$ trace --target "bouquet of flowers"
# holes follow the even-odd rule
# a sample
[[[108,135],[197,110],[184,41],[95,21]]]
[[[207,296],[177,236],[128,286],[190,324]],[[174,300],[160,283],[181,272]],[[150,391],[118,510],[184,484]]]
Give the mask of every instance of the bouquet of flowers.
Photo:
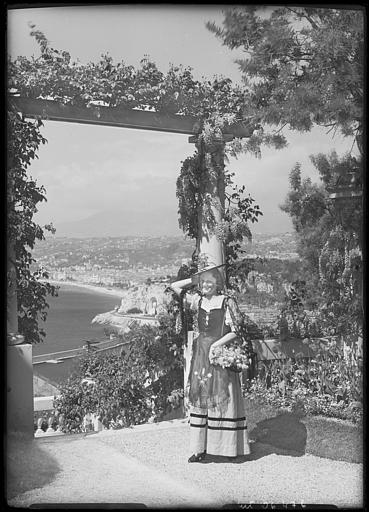
[[[213,349],[210,359],[210,363],[216,366],[220,366],[236,372],[240,372],[249,368],[251,363],[250,356],[247,349],[247,344],[243,343],[242,345],[232,345],[217,347]]]

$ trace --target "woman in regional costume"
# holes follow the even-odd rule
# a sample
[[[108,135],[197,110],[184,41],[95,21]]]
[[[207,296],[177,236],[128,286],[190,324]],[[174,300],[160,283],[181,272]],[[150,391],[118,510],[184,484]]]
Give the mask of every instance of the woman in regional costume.
[[[245,412],[239,373],[219,366],[212,365],[210,361],[214,348],[230,343],[236,339],[234,320],[236,316],[236,305],[234,301],[221,293],[223,286],[223,279],[218,266],[205,268],[190,278],[172,283],[171,287],[179,296],[186,287],[193,285],[198,279],[200,285],[198,293],[191,295],[186,293],[185,300],[190,307],[197,312],[197,328],[198,334],[193,343],[192,357],[187,386],[187,394],[190,407],[190,445],[193,455],[189,458],[188,462],[201,462],[207,454],[219,456],[234,457],[250,453]]]

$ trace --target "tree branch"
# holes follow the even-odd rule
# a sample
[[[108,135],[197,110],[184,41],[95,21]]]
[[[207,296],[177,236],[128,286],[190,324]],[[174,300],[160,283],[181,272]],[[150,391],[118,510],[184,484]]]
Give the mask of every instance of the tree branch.
[[[286,7],[287,11],[288,10],[297,16],[301,18],[305,18],[311,25],[314,29],[319,29],[319,26],[307,13],[296,11],[293,9],[289,7]]]
[[[276,134],[280,133],[283,129],[284,128],[288,125],[288,122],[285,123],[276,131],[272,133]]]

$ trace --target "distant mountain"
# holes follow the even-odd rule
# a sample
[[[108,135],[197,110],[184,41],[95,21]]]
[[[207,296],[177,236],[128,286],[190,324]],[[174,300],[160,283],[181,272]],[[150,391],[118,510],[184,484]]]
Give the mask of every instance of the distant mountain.
[[[140,236],[178,236],[183,237],[183,233],[178,226],[178,218],[172,207],[164,205],[159,208],[150,208],[150,204],[143,207],[138,206],[134,209],[122,208],[117,208],[101,211],[85,218],[67,222],[54,223],[56,230],[56,237],[85,238]],[[253,231],[253,241],[250,245],[246,242],[250,249],[264,243],[281,245],[288,250],[286,245],[294,244],[294,233],[262,233]]]
[[[138,210],[118,210],[118,209],[103,211],[83,219],[55,224],[56,230],[56,236],[81,238],[90,237],[99,237],[150,236],[181,235],[182,233],[178,226],[178,220],[173,214],[173,210],[168,208],[163,207],[159,210],[151,210],[148,208]]]

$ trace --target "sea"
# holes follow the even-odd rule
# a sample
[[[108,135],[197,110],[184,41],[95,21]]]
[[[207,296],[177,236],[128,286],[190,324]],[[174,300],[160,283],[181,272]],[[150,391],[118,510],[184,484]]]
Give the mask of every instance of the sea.
[[[34,356],[56,352],[80,347],[86,344],[86,341],[100,341],[106,339],[102,325],[91,325],[92,319],[98,314],[113,310],[116,305],[121,304],[118,296],[106,294],[101,290],[96,291],[73,285],[61,283],[57,297],[48,296],[47,301],[49,305],[47,320],[41,324],[47,334],[42,343],[34,344],[32,348]],[[42,364],[34,365],[34,371],[41,376],[46,377],[53,382],[59,382],[69,376],[74,360],[58,364]]]

